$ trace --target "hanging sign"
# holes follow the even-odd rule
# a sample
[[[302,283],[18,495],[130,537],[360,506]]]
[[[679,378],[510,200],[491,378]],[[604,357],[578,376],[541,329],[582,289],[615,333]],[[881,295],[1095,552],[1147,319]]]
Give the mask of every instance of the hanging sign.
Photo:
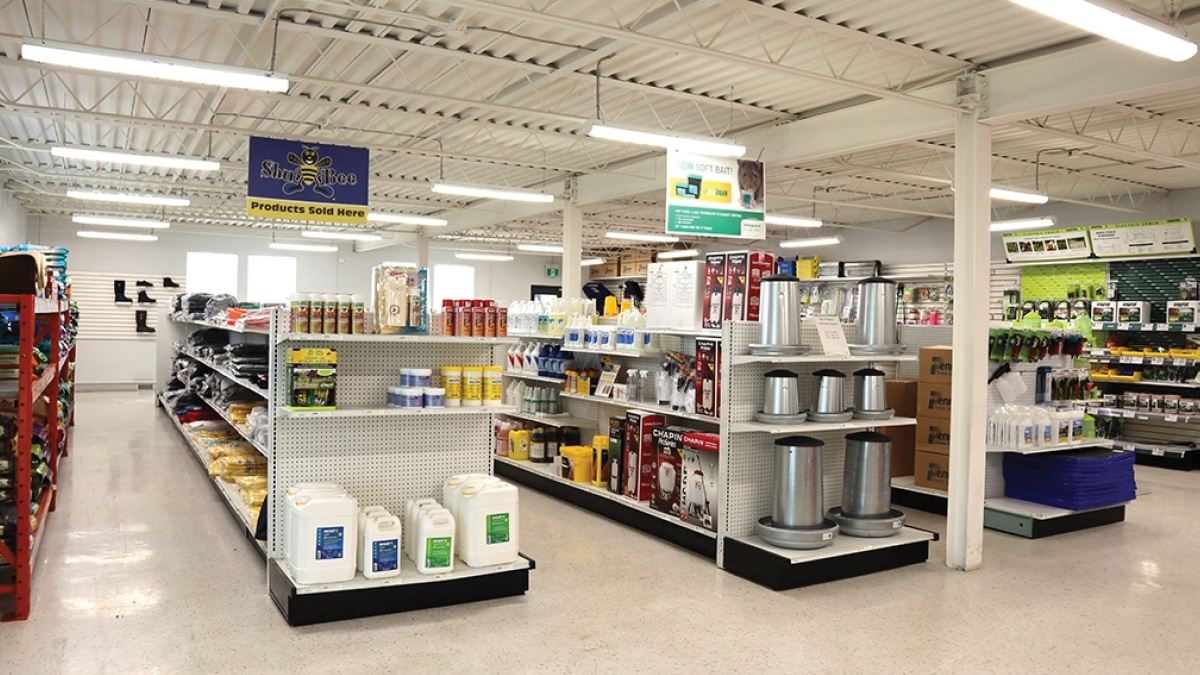
[[[1060,260],[1083,259],[1091,257],[1092,252],[1086,226],[1060,229],[1023,232],[1005,233],[1002,238],[1004,243],[1006,258],[1009,262],[1040,260]]]
[[[1131,256],[1147,256],[1189,253],[1195,252],[1195,244],[1192,221],[1187,218],[1092,226],[1090,230],[1091,246],[1097,257]]]
[[[250,143],[248,181],[247,215],[257,218],[308,221],[343,224],[366,224],[368,209],[369,149],[319,143],[252,137]]]
[[[677,235],[723,237],[760,240],[766,238],[764,189],[764,168],[762,162],[721,157],[710,157],[686,154],[672,149],[667,153],[667,196],[666,233]]]

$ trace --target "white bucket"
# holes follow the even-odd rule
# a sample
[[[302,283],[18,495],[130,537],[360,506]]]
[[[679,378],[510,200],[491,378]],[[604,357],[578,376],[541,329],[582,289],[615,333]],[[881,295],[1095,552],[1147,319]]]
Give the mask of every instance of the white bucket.
[[[512,485],[498,481],[480,485],[469,485],[463,488],[459,509],[458,555],[468,567],[481,567],[515,562],[519,556],[519,523],[518,490]]]
[[[297,583],[306,584],[329,583],[349,581],[354,578],[357,568],[357,547],[354,543],[357,539],[357,504],[354,498],[346,494],[338,495],[329,494],[315,495],[301,494],[296,499],[293,506],[294,527],[298,534],[293,557],[289,563]]]
[[[360,540],[364,556],[361,565],[361,570],[365,578],[372,579],[399,576],[400,570],[402,528],[400,519],[389,514],[373,518],[366,518]]]
[[[453,571],[454,559],[455,519],[446,509],[425,511],[420,517],[416,541],[417,548],[416,565],[418,572],[425,574],[439,574]]]

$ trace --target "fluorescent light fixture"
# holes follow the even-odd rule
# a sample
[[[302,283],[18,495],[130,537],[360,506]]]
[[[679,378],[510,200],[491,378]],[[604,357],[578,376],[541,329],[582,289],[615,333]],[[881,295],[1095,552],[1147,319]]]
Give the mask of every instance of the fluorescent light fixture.
[[[550,203],[554,201],[554,195],[538,191],[510,188],[504,188],[474,185],[438,182],[431,185],[431,191],[440,194],[514,201],[545,203]]]
[[[320,239],[338,240],[359,241],[380,241],[382,236],[371,233],[331,232],[305,230],[300,233],[302,237]]]
[[[842,239],[839,235],[830,237],[820,237],[785,241],[780,244],[780,248],[796,248],[834,245],[842,243]]]
[[[595,257],[593,258],[586,258],[581,260],[580,265],[586,267],[594,266],[604,264],[605,258]]]
[[[611,239],[660,243],[675,243],[679,241],[678,237],[666,235],[609,231],[605,233],[605,237]]]
[[[166,206],[190,206],[190,200],[185,198],[179,198],[150,195],[143,195],[127,193],[115,193],[69,189],[65,195],[69,198],[83,200]]]
[[[306,244],[279,242],[270,242],[268,247],[272,249],[279,250],[307,252],[337,252],[339,248],[335,245],[326,245]]]
[[[1022,219],[1018,219],[1003,221],[995,221],[990,224],[989,230],[993,232],[1006,232],[1049,228],[1056,225],[1056,217],[1043,217]]]
[[[824,222],[818,219],[770,214],[766,214],[764,218],[765,224],[793,227],[820,228]]]
[[[700,255],[700,251],[695,249],[686,249],[682,250],[676,250],[661,252],[657,253],[657,258],[661,260],[672,259],[676,259],[696,257]]]
[[[405,224],[423,226],[439,227],[448,225],[448,221],[444,219],[439,218],[401,214],[394,214],[378,212],[369,212],[367,219],[370,222]]]
[[[1016,4],[1062,22],[1144,52],[1176,62],[1186,61],[1197,53],[1197,44],[1189,40],[1186,31],[1144,14],[1125,4],[1111,0],[1010,0]]]
[[[122,164],[201,171],[214,171],[220,169],[220,162],[175,156],[142,154],[119,151],[99,150],[75,147],[56,146],[51,148],[52,156],[67,159],[74,159],[104,163]]]
[[[455,259],[466,260],[504,262],[514,261],[514,257],[510,255],[502,254],[470,253],[468,252],[455,252]]]
[[[170,225],[169,221],[105,216],[82,214],[72,214],[72,222],[77,224],[106,226],[129,227],[151,229],[169,229]]]
[[[562,254],[564,250],[563,246],[559,245],[518,244],[517,249],[524,252],[553,253]]]
[[[39,41],[22,43],[21,59],[52,65],[138,77],[142,77],[194,84],[277,93],[287,93],[289,81],[286,75],[182,59],[69,44]]]
[[[77,236],[85,238],[137,241],[151,242],[159,240],[157,236],[153,235],[130,233],[108,232],[98,231],[82,230],[77,232]]]
[[[598,120],[591,120],[584,126],[584,133],[591,137],[625,143],[676,149],[694,154],[727,157],[742,157],[746,152],[746,147],[727,139],[688,135],[642,127],[620,126],[605,124]]]
[[[990,198],[994,200],[1015,202],[1033,204],[1045,204],[1049,201],[1049,197],[1045,194],[1033,191],[1016,188],[1006,187],[1000,187],[992,186],[989,191]]]

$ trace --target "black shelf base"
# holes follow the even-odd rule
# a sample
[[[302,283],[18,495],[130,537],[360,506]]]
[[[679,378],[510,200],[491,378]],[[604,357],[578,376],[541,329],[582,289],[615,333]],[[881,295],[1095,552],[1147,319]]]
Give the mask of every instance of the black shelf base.
[[[716,560],[716,537],[710,537],[680,525],[673,524],[643,510],[632,503],[628,505],[561,482],[552,477],[510,466],[502,462],[494,462],[495,474],[517,482],[597,514],[637,529],[711,559]]]
[[[322,593],[299,594],[277,560],[272,559],[268,561],[269,574],[268,587],[273,600],[290,626],[298,626],[383,615],[523,595],[529,588],[529,572],[536,566],[533,561],[527,558],[530,562],[530,568],[426,583],[408,584]]]
[[[1135,464],[1186,471],[1190,471],[1200,467],[1200,452],[1190,452],[1180,456],[1158,456],[1147,453],[1137,452],[1135,459]]]
[[[725,537],[724,567],[727,571],[777,591],[786,590],[854,577],[925,562],[929,555],[929,540],[922,540],[900,545],[870,550],[853,554],[794,564],[788,559],[761,548]]]
[[[947,498],[900,487],[892,486],[891,491],[891,500],[893,505],[902,506],[937,515],[947,516]]]
[[[986,528],[1031,539],[1037,539],[1122,522],[1125,518],[1125,505],[1116,506],[1047,519],[1038,519],[985,508],[984,524]]]

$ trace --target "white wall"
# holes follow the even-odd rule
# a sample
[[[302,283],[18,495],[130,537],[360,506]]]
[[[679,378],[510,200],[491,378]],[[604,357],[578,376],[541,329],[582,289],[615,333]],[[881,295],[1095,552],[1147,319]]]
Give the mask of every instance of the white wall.
[[[27,215],[24,209],[14,198],[10,191],[0,186],[0,246],[5,246],[23,243],[27,243]]]
[[[297,257],[298,289],[316,292],[359,293],[370,297],[372,268],[383,261],[415,261],[417,251],[410,247],[393,247],[358,254],[349,243],[341,244],[337,254],[278,251],[268,248],[269,238],[262,232],[249,236],[209,235],[171,231],[159,231],[159,241],[151,243],[114,241],[80,238],[75,235],[76,227],[64,222],[46,218],[35,221],[21,237],[0,236],[0,241],[23,241],[26,234],[31,242],[69,248],[69,270],[119,273],[161,284],[164,275],[183,285],[185,278],[187,252],[194,251],[240,254],[239,296],[245,296],[246,257],[250,255],[281,255]],[[77,381],[84,386],[148,383],[154,381],[154,345],[152,340],[81,340],[78,349]],[[544,264],[551,259],[521,255],[511,264],[455,260],[452,250],[430,250],[430,264],[449,263],[474,266],[476,270],[476,297],[495,299],[504,306],[518,299],[528,299],[531,285],[557,282],[544,279]]]

